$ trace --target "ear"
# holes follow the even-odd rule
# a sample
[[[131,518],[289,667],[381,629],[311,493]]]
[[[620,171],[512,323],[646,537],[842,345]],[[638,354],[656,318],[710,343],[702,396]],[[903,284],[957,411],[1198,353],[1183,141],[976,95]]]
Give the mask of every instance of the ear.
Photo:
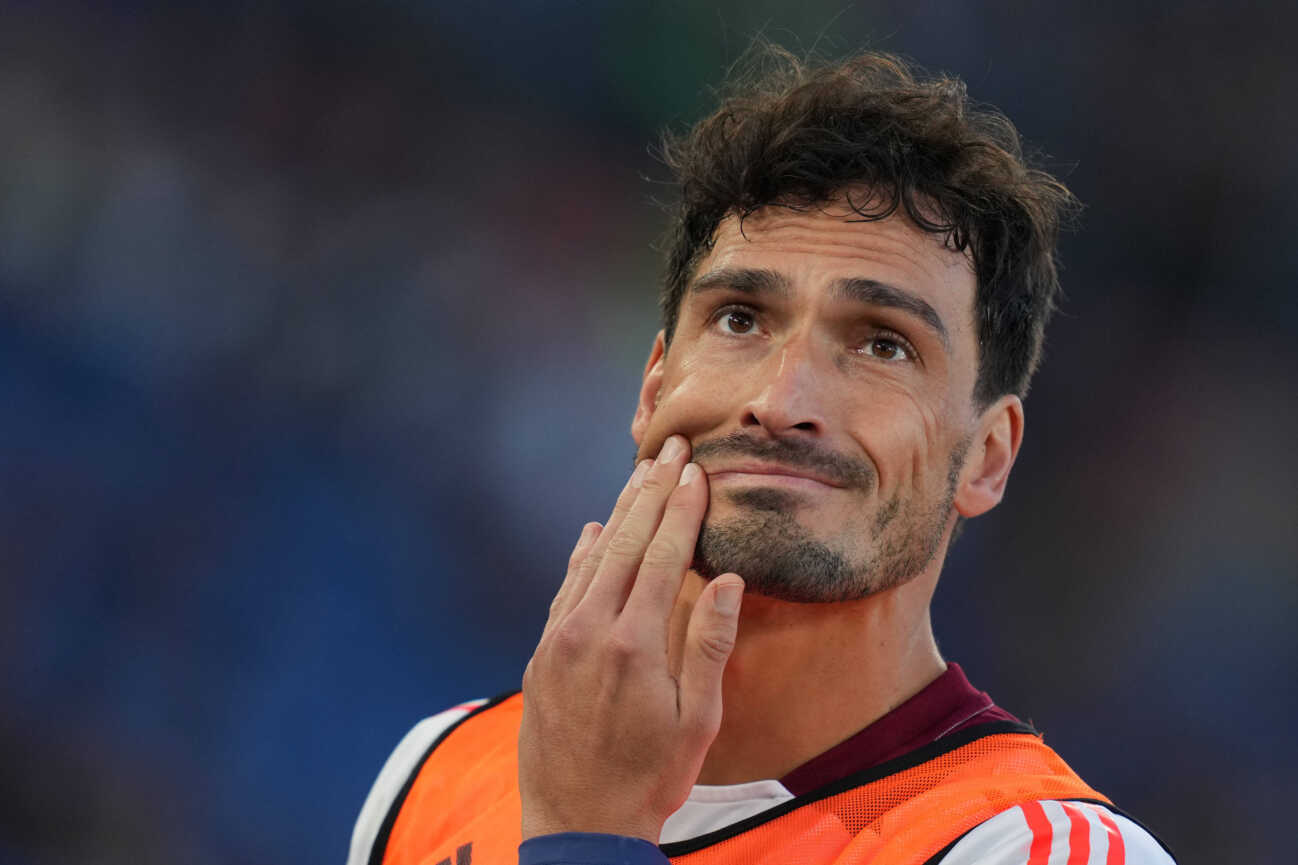
[[[631,425],[631,435],[638,448],[642,445],[644,437],[657,406],[659,391],[662,383],[665,352],[664,332],[660,330],[655,339],[644,370],[642,384],[639,394],[637,407]]]
[[[1011,469],[1019,451],[1024,429],[1024,414],[1021,400],[1015,395],[1004,395],[984,411],[970,444],[960,476],[954,504],[959,514],[967,518],[981,515],[997,505],[1002,500]]]

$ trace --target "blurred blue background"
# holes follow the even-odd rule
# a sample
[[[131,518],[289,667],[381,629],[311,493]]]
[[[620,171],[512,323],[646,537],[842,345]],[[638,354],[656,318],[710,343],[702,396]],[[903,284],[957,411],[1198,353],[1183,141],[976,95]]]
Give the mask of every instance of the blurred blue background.
[[[1026,445],[1004,506],[968,527],[939,588],[935,622],[943,650],[1007,708],[1036,723],[1086,777],[1164,836],[1188,864],[1292,861],[1291,814],[1298,805],[1298,537],[1297,533],[1298,132],[1293,4],[1202,3],[654,2],[92,4],[0,1],[0,586],[0,863],[342,862],[354,816],[387,752],[416,719],[462,700],[515,688],[581,523],[604,518],[633,458],[627,427],[655,323],[663,171],[648,151],[660,128],[686,126],[714,104],[710,89],[758,31],[802,54],[885,48],[966,78],[974,96],[1002,107],[1088,206],[1081,230],[1064,240],[1066,302],[1029,401]]]

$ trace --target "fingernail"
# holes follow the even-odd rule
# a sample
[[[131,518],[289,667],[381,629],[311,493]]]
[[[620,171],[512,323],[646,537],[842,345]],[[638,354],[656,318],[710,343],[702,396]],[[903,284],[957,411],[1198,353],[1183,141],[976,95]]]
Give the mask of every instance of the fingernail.
[[[733,615],[738,609],[743,591],[743,584],[727,583],[718,588],[714,595],[714,606],[718,613],[728,616]]]
[[[653,464],[653,460],[643,460],[636,468],[631,478],[631,484],[632,488],[640,488],[643,482],[645,476]]]
[[[659,456],[660,459],[666,462],[673,460],[683,453],[683,446],[680,439],[675,436],[671,436],[665,443]]]
[[[692,462],[687,464],[683,471],[679,481],[679,486],[684,486],[698,479],[701,471],[700,467],[695,463]]]

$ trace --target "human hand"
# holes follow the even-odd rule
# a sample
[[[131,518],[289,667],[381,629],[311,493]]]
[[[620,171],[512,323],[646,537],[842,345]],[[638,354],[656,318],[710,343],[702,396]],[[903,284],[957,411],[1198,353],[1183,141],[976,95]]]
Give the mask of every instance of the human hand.
[[[678,675],[668,663],[670,617],[695,547],[708,500],[707,477],[696,464],[687,464],[689,444],[675,435],[666,441],[656,461],[642,461],[622,492],[605,528],[587,523],[572,554],[564,582],[552,604],[543,635],[523,677],[524,709],[519,738],[519,784],[522,803],[522,839],[569,830],[639,837],[657,844],[664,821],[685,801],[720,725],[722,673],[734,645],[743,581],[735,573],[712,580],[696,601],[687,627]]]

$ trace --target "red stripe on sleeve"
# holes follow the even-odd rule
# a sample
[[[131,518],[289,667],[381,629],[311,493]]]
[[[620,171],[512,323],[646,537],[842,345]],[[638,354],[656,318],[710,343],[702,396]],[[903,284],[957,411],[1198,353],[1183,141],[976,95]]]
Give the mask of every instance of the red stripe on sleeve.
[[[1106,859],[1106,865],[1125,865],[1125,845],[1119,828],[1108,812],[1098,807],[1094,809],[1105,829],[1108,839],[1108,853]]]
[[[1061,804],[1070,821],[1069,846],[1069,855],[1066,865],[1087,865],[1090,858],[1090,824],[1085,815],[1076,807],[1065,803]]]
[[[1027,865],[1047,865],[1051,850],[1053,833],[1051,824],[1040,802],[1033,801],[1022,804],[1020,807],[1024,814],[1029,828],[1033,836],[1029,852],[1029,857]]]

